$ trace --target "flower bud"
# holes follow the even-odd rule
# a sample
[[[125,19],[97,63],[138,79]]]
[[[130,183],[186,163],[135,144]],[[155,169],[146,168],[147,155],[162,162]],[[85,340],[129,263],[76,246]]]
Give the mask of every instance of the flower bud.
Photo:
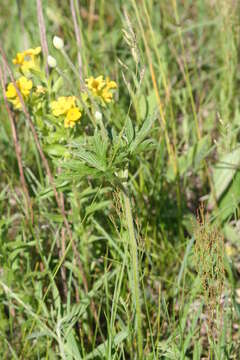
[[[57,36],[54,36],[53,40],[53,44],[56,49],[61,50],[63,49],[64,45],[63,39]]]
[[[95,119],[98,121],[102,121],[102,113],[100,111],[96,111],[95,114]]]
[[[54,68],[57,66],[57,62],[55,58],[50,55],[49,55],[47,59],[47,60],[49,67]]]

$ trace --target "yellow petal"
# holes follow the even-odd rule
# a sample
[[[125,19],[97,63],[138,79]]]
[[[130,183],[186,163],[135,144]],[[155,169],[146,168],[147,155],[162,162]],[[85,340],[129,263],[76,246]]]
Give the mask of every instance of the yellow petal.
[[[25,50],[24,54],[27,56],[34,56],[38,55],[41,51],[41,47],[37,47],[34,49],[32,48]]]
[[[115,81],[111,81],[108,76],[106,79],[106,87],[109,89],[113,89],[117,88],[117,85]]]
[[[22,78],[21,76],[17,82],[17,84],[22,94],[25,96],[29,95],[30,91],[31,90],[33,85],[32,81],[27,79],[26,77],[22,76]]]
[[[75,125],[75,122],[70,120],[66,118],[65,117],[64,123],[64,127],[67,128],[71,127],[72,129]]]
[[[17,92],[15,87],[13,83],[9,83],[7,89],[6,93],[5,91],[6,97],[10,99],[15,97],[17,96]]]
[[[23,53],[17,53],[16,58],[12,60],[13,64],[22,65],[24,61],[25,54]]]
[[[58,117],[59,116],[65,114],[67,111],[66,102],[66,98],[64,97],[60,97],[56,100],[58,101],[53,101],[50,106],[51,106],[53,115]]]
[[[18,96],[14,99],[12,99],[10,100],[13,105],[15,109],[21,109],[22,107],[21,101],[20,100]]]
[[[35,68],[36,66],[36,65],[35,61],[31,59],[32,60],[24,61],[21,67],[21,69],[23,72],[24,73],[28,73],[30,70]]]
[[[74,107],[76,108],[71,108],[67,113],[66,119],[69,121],[76,121],[81,117],[81,113],[79,109],[80,108]]]
[[[36,93],[38,94],[42,94],[46,93],[47,89],[40,85],[37,85],[36,89]]]

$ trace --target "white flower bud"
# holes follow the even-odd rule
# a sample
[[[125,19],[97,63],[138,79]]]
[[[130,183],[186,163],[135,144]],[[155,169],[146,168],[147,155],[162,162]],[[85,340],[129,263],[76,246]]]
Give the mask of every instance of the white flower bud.
[[[47,59],[47,60],[49,67],[54,68],[57,66],[57,62],[55,58],[50,55],[49,55]]]
[[[57,36],[54,36],[53,40],[53,44],[55,48],[59,50],[63,49],[64,45],[63,39]]]
[[[102,113],[100,111],[96,111],[95,114],[95,119],[98,121],[102,121]]]

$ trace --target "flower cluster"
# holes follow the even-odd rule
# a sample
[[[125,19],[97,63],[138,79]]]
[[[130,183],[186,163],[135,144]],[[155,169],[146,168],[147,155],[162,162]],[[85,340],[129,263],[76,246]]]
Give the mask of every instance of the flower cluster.
[[[104,81],[104,77],[101,75],[96,78],[92,77],[92,76],[86,79],[87,88],[90,90],[93,96],[100,100],[103,106],[107,103],[108,103],[112,102],[113,98],[113,93],[112,95],[111,89],[115,89],[118,87],[117,86],[116,82],[112,81],[111,81],[108,76]]]
[[[66,97],[64,96],[60,96],[56,101],[52,101],[50,105],[53,115],[57,117],[65,115],[64,124],[64,125],[67,129],[69,127],[73,128],[78,120],[79,120],[82,114],[80,108],[76,106],[76,97],[74,96],[70,96]]]
[[[16,57],[12,60],[14,65],[17,65],[20,71],[25,76],[20,76],[16,81],[16,86],[12,81],[8,84],[6,92],[6,96],[13,105],[15,109],[21,110],[22,106],[17,90],[18,89],[22,96],[25,101],[29,97],[31,89],[33,88],[33,83],[31,79],[28,79],[30,70],[37,69],[38,67],[38,61],[37,57],[41,52],[41,46],[34,49],[30,48],[22,52],[17,53]]]
[[[40,61],[39,55],[41,52],[41,47],[35,47],[18,53],[12,62],[17,66],[20,77],[16,79],[16,83],[9,83],[6,90],[6,96],[13,105],[15,109],[22,110],[22,104],[19,97],[19,91],[25,102],[27,99],[27,106],[31,108],[31,112],[35,118],[38,128],[45,129],[45,138],[49,135],[50,142],[57,133],[61,139],[64,138],[60,134],[63,128],[73,128],[77,125],[84,114],[83,108],[87,109],[91,112],[97,114],[95,117],[97,121],[101,121],[102,117],[101,112],[97,111],[96,107],[104,107],[113,101],[113,90],[117,88],[117,84],[108,77],[105,78],[101,75],[95,78],[91,76],[85,80],[85,88],[78,97],[74,96],[55,96],[60,87],[61,79],[53,70],[56,66],[56,60],[52,57],[48,55],[48,60],[49,64],[52,69],[51,77],[51,81],[47,81],[43,68]],[[60,38],[54,37],[54,46],[58,49],[62,49],[64,45]]]
[[[18,65],[20,69],[23,73],[25,73],[29,72],[29,70],[36,68],[38,68],[38,64],[37,57],[41,52],[41,47],[37,47],[34,49],[30,48],[21,53],[17,53],[16,57],[12,60],[13,62],[13,64]]]
[[[9,100],[14,106],[15,109],[21,109],[22,107],[22,105],[18,94],[16,89],[17,86],[17,88],[23,97],[23,98],[27,98],[29,95],[33,85],[32,81],[27,79],[26,77],[22,76],[16,82],[16,88],[14,84],[13,82],[9,83],[7,88],[6,95],[6,96]]]
[[[81,93],[82,100],[89,108],[91,97],[99,101],[102,106],[113,101],[113,95],[111,90],[117,88],[117,84],[113,81],[112,81],[107,77],[105,81],[102,75],[96,78],[92,77],[85,79],[88,91]],[[52,113],[55,117],[60,117],[64,116],[64,125],[67,129],[69,127],[73,128],[78,122],[82,115],[82,108],[76,105],[77,100],[75,96],[61,96],[56,100],[51,102],[50,106]]]

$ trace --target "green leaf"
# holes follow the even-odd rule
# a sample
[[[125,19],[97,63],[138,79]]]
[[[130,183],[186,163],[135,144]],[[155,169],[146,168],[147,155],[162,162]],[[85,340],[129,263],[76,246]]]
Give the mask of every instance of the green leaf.
[[[152,126],[156,118],[156,114],[152,116],[150,116],[148,117],[143,124],[141,128],[136,135],[136,136],[133,142],[131,143],[130,148],[130,152],[132,153],[136,150],[138,146],[145,138],[149,133]]]
[[[219,200],[230,184],[240,164],[240,147],[230,153],[222,157],[222,158],[217,164],[213,172],[213,182],[215,190],[215,192],[217,200]],[[215,204],[212,193],[209,199],[209,206],[211,207]]]
[[[134,130],[131,119],[129,118],[131,117],[128,117],[126,122],[125,133],[129,144],[131,143],[134,137]]]
[[[148,115],[151,116],[154,112],[157,107],[157,103],[156,94],[155,90],[153,89],[147,97],[147,99]]]
[[[48,153],[50,155],[57,156],[61,157],[69,153],[65,146],[57,144],[51,144],[53,145],[48,145],[44,146],[44,151]]]
[[[59,89],[62,87],[64,82],[62,77],[60,76],[56,82],[54,84],[52,90],[53,92],[58,93]]]
[[[227,222],[224,226],[223,230],[225,238],[233,244],[239,245],[238,244],[240,236],[239,231],[236,225],[234,228],[234,226],[228,223]]]
[[[103,201],[99,203],[94,203],[87,207],[86,211],[86,215],[89,215],[97,211],[104,209],[109,208],[110,204],[111,206],[111,201],[105,200],[107,201]]]
[[[85,357],[86,360],[93,359],[97,356],[105,357],[104,356],[105,352],[106,353],[108,346],[108,340],[106,340],[106,341],[98,346],[90,353]],[[122,343],[129,335],[128,330],[123,330],[116,335],[113,340],[113,346],[116,347]]]
[[[52,186],[50,186],[45,188],[37,194],[37,198],[41,199],[45,198],[49,198],[53,196],[54,196],[54,194]],[[68,181],[62,181],[57,184],[56,185],[56,189],[59,190],[64,191],[65,188],[68,187],[69,184]]]
[[[105,164],[106,162],[107,151],[108,147],[108,143],[101,138],[103,137],[98,134],[96,132],[93,138],[93,150],[94,152],[97,156],[101,163]]]
[[[74,336],[74,332],[71,328],[71,330],[66,337],[66,344],[64,345],[65,351],[68,355],[68,359],[81,359],[81,357],[76,340]]]
[[[106,165],[101,161],[99,159],[95,154],[89,152],[84,150],[85,149],[78,149],[76,153],[76,157],[77,156],[83,161],[89,165],[101,171],[105,171],[106,169]]]
[[[147,113],[147,103],[145,94],[141,94],[137,101],[138,108],[139,110],[140,118],[143,119],[146,117]]]
[[[141,152],[144,152],[145,150],[149,151],[154,149],[155,146],[154,141],[153,139],[148,139],[144,140],[141,144],[140,143],[136,151],[137,154]]]
[[[47,212],[45,213],[46,219],[52,220],[52,221],[61,223],[63,222],[63,218],[62,215],[54,213]]]
[[[232,182],[225,193],[223,195],[220,202],[219,206],[220,214],[222,221],[226,220],[229,216],[233,215],[237,209],[240,201],[240,172],[238,171],[234,177]]]

